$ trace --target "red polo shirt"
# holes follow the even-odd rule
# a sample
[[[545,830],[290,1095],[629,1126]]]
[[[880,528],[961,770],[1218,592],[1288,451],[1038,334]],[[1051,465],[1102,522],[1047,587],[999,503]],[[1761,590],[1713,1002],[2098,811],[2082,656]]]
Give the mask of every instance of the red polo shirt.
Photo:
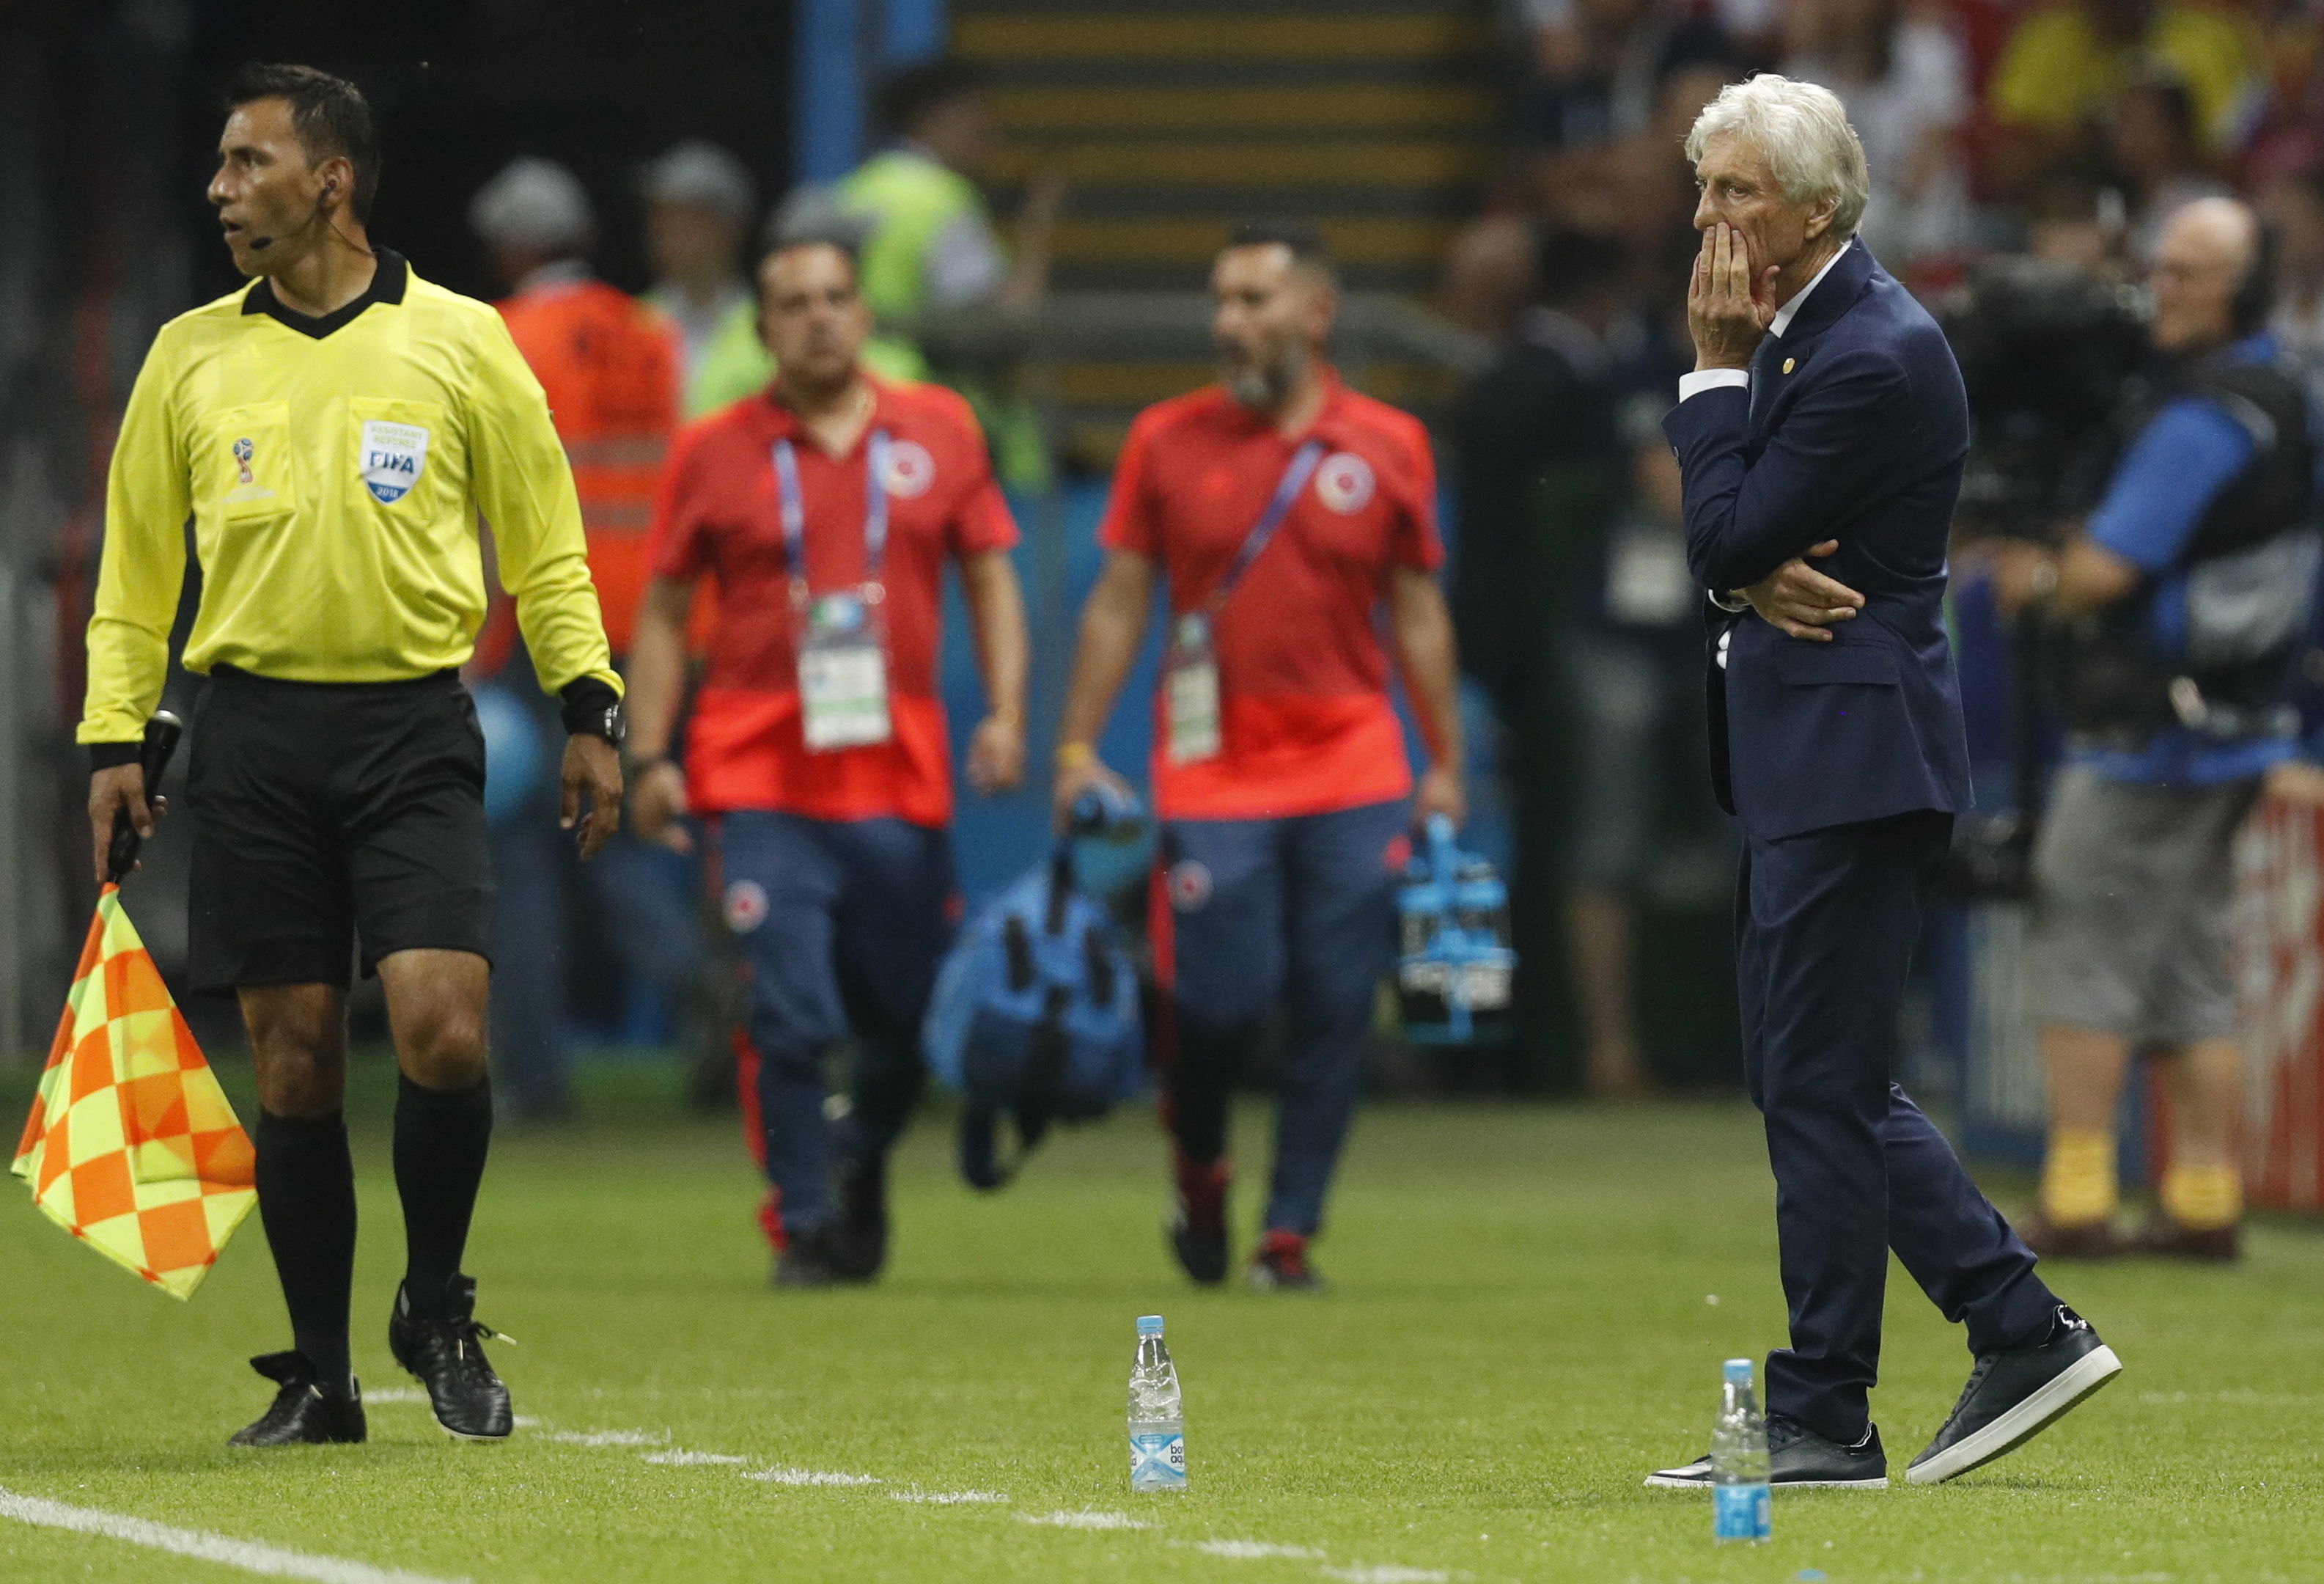
[[[659,578],[712,578],[719,613],[687,736],[688,803],[696,812],[766,809],[835,821],[891,816],[932,828],[948,823],[953,806],[946,727],[937,691],[945,559],[1012,548],[1018,533],[991,472],[984,440],[965,401],[940,386],[872,380],[876,409],[862,437],[841,457],[825,454],[771,392],[741,401],[680,431],[663,478],[651,532],[651,570]],[[803,739],[795,633],[772,452],[779,439],[793,441],[800,476],[808,583],[816,595],[866,580],[867,451],[872,432],[889,434],[889,533],[881,576],[892,737],[886,743],[810,754]]]
[[[1233,592],[1214,626],[1222,690],[1222,753],[1188,766],[1170,764],[1160,699],[1152,772],[1158,811],[1169,819],[1250,819],[1332,811],[1408,796],[1413,779],[1388,690],[1389,667],[1374,619],[1394,566],[1434,571],[1443,554],[1435,520],[1434,464],[1424,426],[1408,414],[1349,390],[1330,374],[1326,405],[1309,433],[1290,438],[1214,386],[1151,406],[1132,425],[1099,535],[1103,545],[1155,558],[1167,575],[1173,613],[1197,609],[1209,598],[1271,499],[1301,444],[1316,437],[1329,449],[1273,539]]]

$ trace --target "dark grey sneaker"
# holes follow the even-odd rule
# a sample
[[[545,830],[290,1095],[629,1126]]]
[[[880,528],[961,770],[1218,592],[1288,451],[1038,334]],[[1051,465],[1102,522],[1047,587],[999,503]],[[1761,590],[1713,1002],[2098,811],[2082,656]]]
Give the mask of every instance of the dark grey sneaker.
[[[1884,1489],[1888,1486],[1886,1460],[1876,1427],[1869,1427],[1863,1440],[1852,1447],[1843,1447],[1780,1415],[1768,1418],[1770,1485],[1792,1488]],[[1711,1488],[1713,1466],[1709,1453],[1687,1465],[1656,1471],[1647,1477],[1644,1484],[1652,1488],[1678,1489]]]
[[[317,1381],[315,1370],[303,1354],[292,1350],[253,1357],[250,1365],[263,1376],[278,1384],[279,1391],[265,1415],[229,1437],[230,1447],[267,1448],[303,1444],[362,1443],[367,1437],[367,1426],[357,1382],[350,1376],[344,1391],[328,1391]]]
[[[448,1433],[462,1440],[499,1441],[510,1436],[513,1422],[510,1395],[483,1352],[481,1342],[488,1337],[514,1341],[474,1320],[475,1282],[460,1274],[448,1284],[449,1314],[442,1319],[412,1313],[408,1292],[400,1284],[388,1329],[388,1339],[394,1359],[426,1387],[437,1422]]]
[[[1954,1411],[1924,1451],[1909,1467],[1907,1479],[1921,1486],[1943,1482],[2001,1457],[2050,1425],[2121,1372],[2120,1360],[2086,1321],[2062,1304],[2057,1310],[2051,1339],[2035,1346],[1991,1352],[1978,1357]]]

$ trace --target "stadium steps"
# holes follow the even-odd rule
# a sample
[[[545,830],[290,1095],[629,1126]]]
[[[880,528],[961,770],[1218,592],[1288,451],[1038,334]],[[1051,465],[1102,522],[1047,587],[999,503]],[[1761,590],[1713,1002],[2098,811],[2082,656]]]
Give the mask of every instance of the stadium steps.
[[[1056,239],[1054,281],[1065,317],[1095,332],[1063,347],[1043,393],[1059,410],[1067,458],[1086,468],[1107,468],[1137,408],[1210,378],[1203,311],[1186,294],[1202,291],[1210,261],[1234,219],[1255,215],[1295,215],[1314,221],[1334,248],[1351,294],[1416,297],[1430,287],[1445,240],[1477,205],[1499,143],[1500,116],[1489,0],[1189,0],[1160,10],[1146,0],[954,0],[954,50],[988,70],[1007,145],[1001,174],[1004,206],[1028,179],[1055,171],[1072,186]],[[1351,378],[1371,393],[1426,411],[1443,403],[1454,379],[1425,334],[1341,349]],[[1140,334],[1105,333],[1108,316],[1144,314]],[[1408,327],[1411,316],[1379,304],[1364,323]]]

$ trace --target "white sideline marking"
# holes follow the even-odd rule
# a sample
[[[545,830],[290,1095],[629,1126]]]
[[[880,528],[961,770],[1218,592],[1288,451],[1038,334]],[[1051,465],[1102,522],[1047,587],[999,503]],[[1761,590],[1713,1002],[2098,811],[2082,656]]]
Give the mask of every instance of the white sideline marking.
[[[943,1505],[1006,1503],[1013,1499],[1004,1493],[974,1490],[950,1492],[929,1492],[913,1490],[890,1492],[891,1499],[901,1502]]]
[[[304,1553],[269,1545],[0,1490],[0,1515],[29,1524],[97,1535],[235,1568],[255,1574],[314,1580],[320,1584],[466,1584],[466,1580],[446,1580],[400,1570],[386,1569],[351,1560]]]
[[[642,1460],[648,1464],[673,1466],[744,1465],[751,1460],[743,1456],[680,1449],[646,1454]]]
[[[669,1440],[669,1432],[646,1432],[632,1431],[612,1430],[587,1432],[560,1431],[548,1433],[543,1439],[552,1442],[593,1448],[659,1446]]]
[[[1452,1575],[1442,1570],[1395,1566],[1367,1566],[1360,1565],[1345,1568],[1325,1568],[1321,1570],[1324,1576],[1353,1584],[1448,1584]]]
[[[429,1401],[423,1392],[415,1388],[390,1387],[374,1390],[368,1388],[362,1393],[362,1399],[366,1406],[381,1404],[424,1404]]]
[[[1028,1524],[1058,1527],[1115,1531],[1148,1529],[1151,1525],[1120,1513],[1091,1511],[1075,1512],[1061,1510],[1044,1515],[1019,1515],[1020,1521]]]
[[[1197,1543],[1194,1549],[1213,1556],[1240,1560],[1286,1559],[1310,1561],[1323,1561],[1327,1553],[1314,1548],[1245,1540],[1213,1540]]]
[[[798,1487],[860,1487],[880,1485],[882,1481],[873,1477],[848,1473],[811,1470],[788,1468],[775,1468],[746,1474],[742,1477],[757,1481]]]

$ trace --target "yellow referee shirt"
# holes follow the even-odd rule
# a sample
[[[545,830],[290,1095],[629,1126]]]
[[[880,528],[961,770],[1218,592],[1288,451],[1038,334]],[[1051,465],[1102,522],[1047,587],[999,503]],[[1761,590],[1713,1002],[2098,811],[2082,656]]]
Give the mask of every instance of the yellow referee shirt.
[[[464,664],[487,607],[477,515],[491,524],[499,566],[541,684],[552,692],[586,675],[619,688],[589,572],[576,490],[542,392],[493,308],[418,279],[400,256],[382,249],[371,290],[336,313],[316,320],[281,309],[265,281],[173,320],[160,331],[135,383],[112,459],[100,577],[88,635],[88,679],[80,743],[134,743],[160,698],[185,568],[184,524],[190,514],[204,585],[183,662],[195,672],[223,663],[267,678],[329,682],[377,682],[413,678]]]

